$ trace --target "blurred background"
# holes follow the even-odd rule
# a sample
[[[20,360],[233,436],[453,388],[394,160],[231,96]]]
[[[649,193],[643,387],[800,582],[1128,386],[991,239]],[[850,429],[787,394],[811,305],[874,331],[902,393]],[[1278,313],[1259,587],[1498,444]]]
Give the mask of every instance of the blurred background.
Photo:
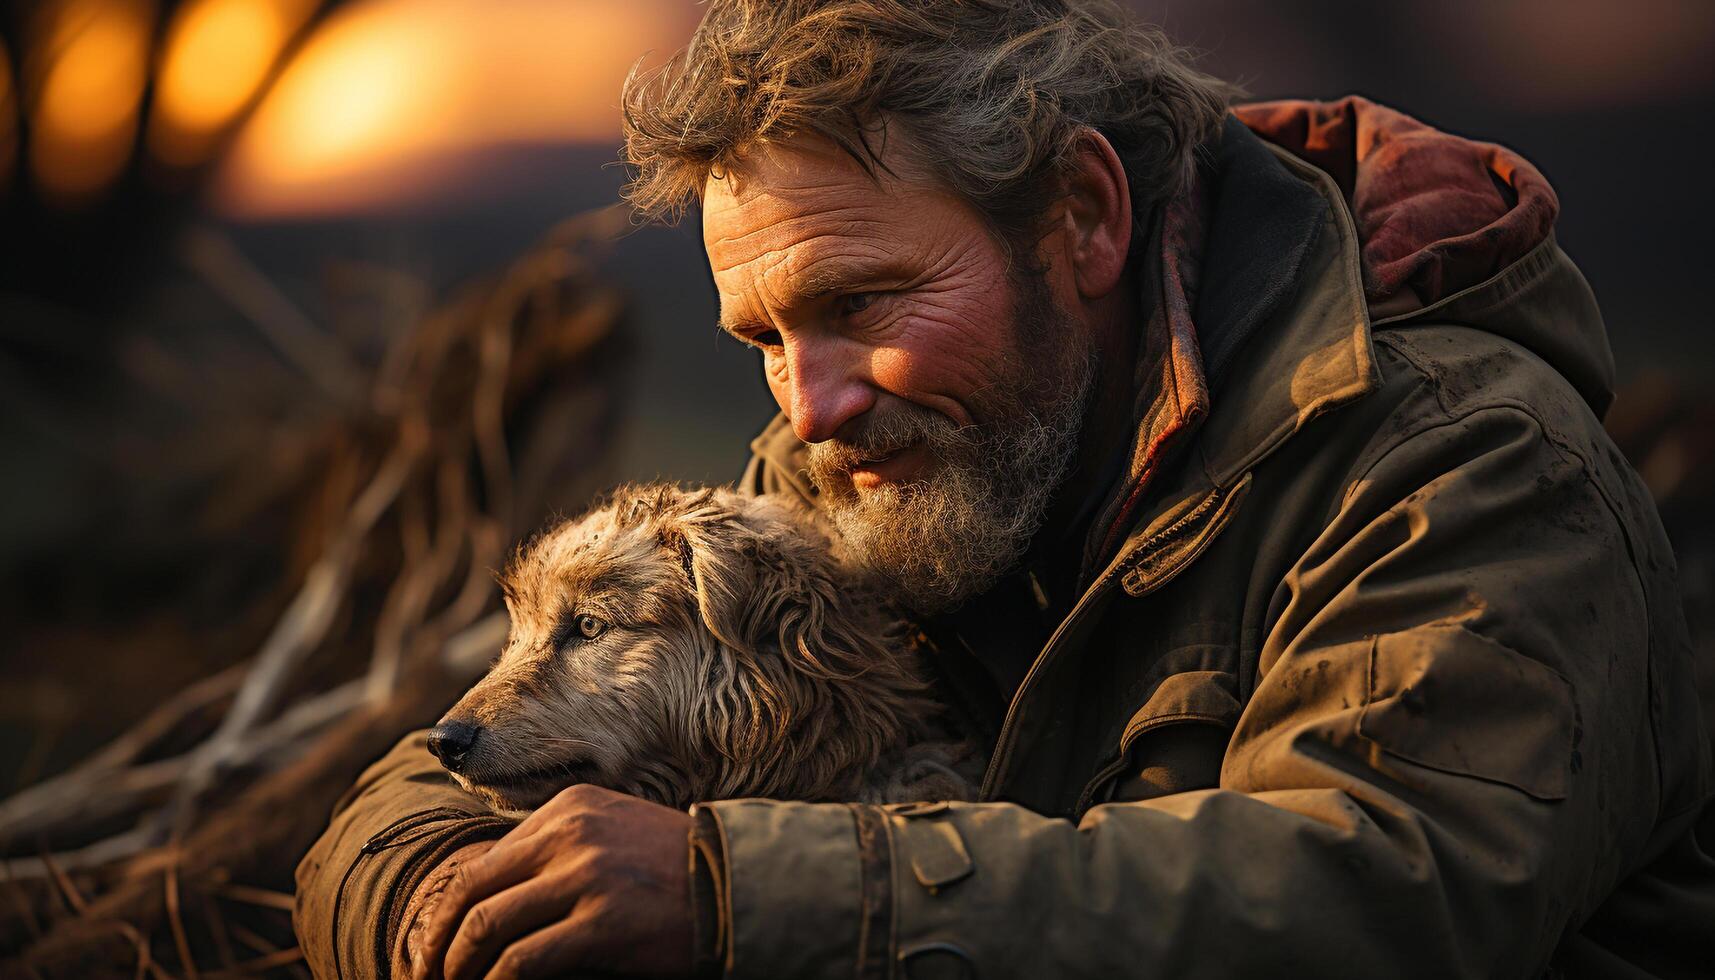
[[[247,851],[186,864],[182,843],[258,822],[212,820],[239,799],[314,799],[348,783],[363,760],[427,717],[482,664],[502,631],[487,573],[521,534],[622,479],[732,480],[772,406],[752,357],[720,334],[696,226],[635,228],[617,208],[618,88],[635,61],[658,61],[686,41],[702,10],[686,0],[10,0],[0,14],[0,728],[0,846],[16,908],[0,907],[0,950],[45,949],[42,973],[92,934],[65,931],[105,908],[119,960],[296,970],[283,917],[301,826],[240,836]],[[1322,0],[1135,0],[1134,6],[1258,98],[1362,94],[1464,135],[1508,143],[1543,169],[1561,196],[1560,242],[1582,266],[1605,309],[1623,387],[1608,426],[1654,491],[1679,553],[1692,626],[1708,649],[1715,588],[1715,333],[1710,324],[1715,5],[1703,0],[1414,0],[1371,5]]]

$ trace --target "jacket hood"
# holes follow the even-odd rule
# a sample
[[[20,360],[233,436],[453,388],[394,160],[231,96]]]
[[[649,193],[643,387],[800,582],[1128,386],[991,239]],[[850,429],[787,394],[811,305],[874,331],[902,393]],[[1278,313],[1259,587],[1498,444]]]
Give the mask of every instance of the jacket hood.
[[[1605,329],[1589,286],[1552,239],[1560,202],[1541,171],[1506,147],[1441,132],[1405,114],[1354,95],[1332,102],[1284,101],[1235,106],[1234,113],[1254,134],[1330,175],[1345,197],[1358,238],[1365,298],[1375,323],[1388,323],[1429,316],[1465,323],[1523,344],[1567,377],[1599,416],[1612,400],[1613,366]]]
[[[1548,239],[1560,208],[1557,197],[1540,171],[1511,150],[1438,131],[1404,114],[1354,95],[1335,102],[1283,101],[1240,106],[1233,111],[1252,132],[1329,174],[1346,196],[1359,237],[1366,295],[1372,307],[1386,307],[1412,300],[1420,307],[1492,277]]]
[[[1602,321],[1589,288],[1552,236],[1559,202],[1542,173],[1509,149],[1438,131],[1401,113],[1353,95],[1332,103],[1292,101],[1237,106],[1189,189],[1165,205],[1146,277],[1156,283],[1159,300],[1146,327],[1137,434],[1120,491],[1098,513],[1099,534],[1087,542],[1086,567],[1095,567],[1130,533],[1153,475],[1190,432],[1206,428],[1200,444],[1222,461],[1254,463],[1315,415],[1361,395],[1377,383],[1368,351],[1371,325],[1405,326],[1410,320],[1462,324],[1509,339],[1534,352],[1567,378],[1599,417],[1612,400],[1613,366]],[[1281,376],[1317,380],[1276,392]]]

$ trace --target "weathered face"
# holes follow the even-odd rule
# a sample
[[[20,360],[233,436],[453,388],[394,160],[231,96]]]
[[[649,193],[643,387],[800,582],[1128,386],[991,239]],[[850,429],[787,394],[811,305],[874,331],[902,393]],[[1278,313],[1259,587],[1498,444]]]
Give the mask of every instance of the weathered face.
[[[896,154],[877,181],[830,143],[809,139],[762,147],[729,175],[706,183],[703,234],[720,299],[723,328],[761,350],[769,388],[800,439],[810,444],[810,468],[828,511],[853,552],[895,584],[895,600],[923,611],[949,607],[989,585],[1024,551],[1072,457],[1091,385],[1091,345],[1086,332],[1054,299],[1054,278],[1009,273],[1007,256],[970,204],[921,177],[913,178],[909,159]]]
[[[833,438],[866,412],[903,403],[933,411],[960,426],[982,422],[981,392],[1008,379],[1008,360],[1018,352],[1005,256],[968,204],[926,182],[883,175],[878,186],[856,162],[829,143],[808,140],[762,147],[731,176],[706,183],[702,227],[726,330],[762,350],[768,386],[802,441],[816,444]],[[853,470],[860,487],[911,479],[932,462],[916,447]]]

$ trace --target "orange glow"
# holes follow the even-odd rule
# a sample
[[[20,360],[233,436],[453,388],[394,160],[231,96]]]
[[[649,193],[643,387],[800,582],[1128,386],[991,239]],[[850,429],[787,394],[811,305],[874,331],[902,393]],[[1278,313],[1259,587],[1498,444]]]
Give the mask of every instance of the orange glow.
[[[74,0],[61,4],[46,50],[55,53],[44,74],[33,116],[31,163],[36,180],[47,194],[64,199],[83,199],[100,191],[123,169],[130,154],[137,123],[137,111],[145,79],[150,11],[144,0]]]
[[[149,140],[156,157],[172,165],[191,165],[207,156],[221,130],[239,114],[261,86],[282,48],[315,6],[315,0],[193,0],[177,12],[170,28],[156,90]]]
[[[646,51],[675,51],[689,35],[699,8],[675,0],[370,0],[341,8],[312,36],[247,123],[218,182],[217,201],[229,213],[245,217],[334,212],[395,204],[445,189],[457,173],[456,161],[484,148],[523,142],[618,142],[618,93],[625,74]]]
[[[4,191],[15,165],[17,134],[16,126],[17,114],[16,100],[12,85],[11,64],[4,43],[0,41],[0,192]]]

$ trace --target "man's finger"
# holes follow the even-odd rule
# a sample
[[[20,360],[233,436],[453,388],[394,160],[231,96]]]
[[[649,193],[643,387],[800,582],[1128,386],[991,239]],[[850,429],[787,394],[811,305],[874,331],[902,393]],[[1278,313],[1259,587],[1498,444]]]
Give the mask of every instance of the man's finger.
[[[431,916],[418,948],[412,976],[420,980],[430,980],[440,975],[441,964],[452,938],[471,907],[497,893],[529,878],[538,870],[539,862],[533,849],[515,846],[508,847],[504,840],[478,859],[461,866]]]
[[[535,877],[474,904],[464,917],[445,952],[443,975],[446,980],[473,980],[483,976],[488,967],[514,942],[542,927],[566,918],[577,898],[562,881]]]
[[[586,916],[577,916],[529,934],[508,946],[501,954],[487,975],[488,980],[535,980],[539,978],[574,976],[585,977],[600,976],[589,961],[597,945],[590,931],[591,924]]]

